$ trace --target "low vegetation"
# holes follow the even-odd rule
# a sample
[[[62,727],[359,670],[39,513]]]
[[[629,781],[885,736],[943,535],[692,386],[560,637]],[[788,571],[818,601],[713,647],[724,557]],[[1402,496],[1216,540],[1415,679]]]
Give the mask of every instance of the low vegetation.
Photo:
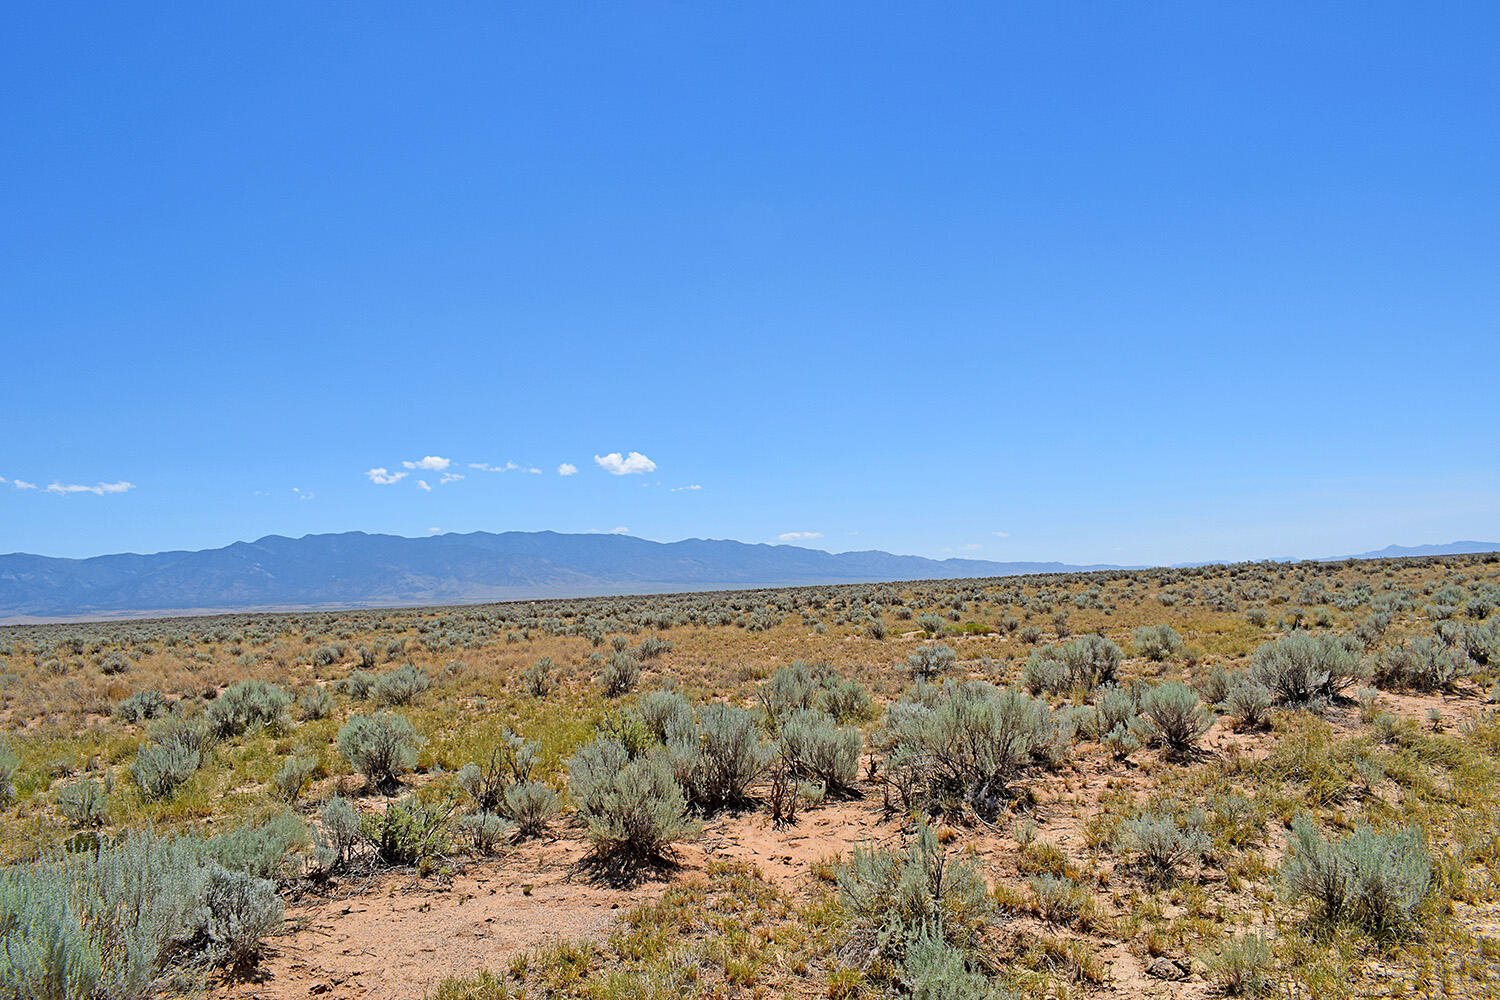
[[[1500,708],[1500,560],[1466,556],[1392,561],[1274,564],[398,610],[13,627],[0,630],[0,844],[0,997],[113,998],[214,994],[247,977],[275,984],[281,935],[301,934],[300,907],[360,895],[363,907],[407,893],[446,892],[462,873],[559,867],[579,885],[595,880],[630,902],[607,936],[535,944],[487,971],[411,988],[440,998],[742,996],[985,998],[1113,995],[1354,996],[1489,994],[1500,988]],[[322,942],[298,942],[295,960],[316,967]]]

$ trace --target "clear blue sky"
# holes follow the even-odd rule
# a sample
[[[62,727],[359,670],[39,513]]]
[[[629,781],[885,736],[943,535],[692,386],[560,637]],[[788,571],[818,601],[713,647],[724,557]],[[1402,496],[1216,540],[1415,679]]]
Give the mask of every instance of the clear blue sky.
[[[26,5],[10,9],[0,48],[0,478],[0,550],[70,555],[214,546],[271,533],[539,529],[768,541],[803,531],[814,546],[992,558],[1144,563],[1356,551],[1388,544],[1500,538],[1500,6],[1475,4],[1023,4],[332,4]],[[445,470],[403,467],[431,456],[451,461]],[[655,470],[627,472],[634,451]]]

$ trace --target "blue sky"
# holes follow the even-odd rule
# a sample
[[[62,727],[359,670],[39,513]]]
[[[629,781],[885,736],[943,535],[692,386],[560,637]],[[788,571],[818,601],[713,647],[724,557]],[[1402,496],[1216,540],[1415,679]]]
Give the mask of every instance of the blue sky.
[[[0,550],[71,556],[213,546],[275,532],[624,529],[647,538],[720,537],[949,556],[1142,563],[1351,552],[1397,543],[1500,538],[1500,428],[1493,389],[1500,366],[1500,9],[1492,4],[815,5],[811,4],[258,5],[32,5],[10,11],[0,49],[0,349]]]

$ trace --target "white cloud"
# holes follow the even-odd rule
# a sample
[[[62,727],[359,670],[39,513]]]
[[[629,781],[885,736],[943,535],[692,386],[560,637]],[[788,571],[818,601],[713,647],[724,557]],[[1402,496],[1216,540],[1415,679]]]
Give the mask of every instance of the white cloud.
[[[595,454],[594,461],[603,469],[613,475],[640,474],[655,471],[657,464],[641,453],[633,451],[622,457],[619,451],[602,456]]]
[[[576,474],[578,470],[576,466],[570,463],[564,462],[557,467],[557,474],[561,476],[571,476]]]
[[[1002,538],[1006,538],[1010,537],[1009,532],[1003,531],[994,531],[993,534],[997,537]]]
[[[405,471],[391,472],[382,466],[367,470],[366,475],[374,484],[386,485],[395,483],[409,475]]]
[[[424,480],[416,480],[416,485],[422,490],[430,492],[432,487]]]
[[[466,477],[462,474],[454,473],[444,473],[440,480],[440,484],[446,484],[451,482],[460,481]]]
[[[309,500],[313,498],[314,494],[310,492],[305,492],[294,486],[290,490],[295,494],[297,494],[299,499],[304,500]]]
[[[67,495],[81,493],[89,493],[97,495],[116,494],[123,493],[134,488],[134,484],[123,481],[112,483],[98,483],[94,485],[68,484],[53,482],[46,487],[46,491],[58,495]],[[36,488],[34,484],[24,483],[18,480],[16,484],[19,489],[32,489]]]
[[[599,534],[623,535],[628,534],[628,528],[624,526],[619,526],[612,529],[589,529],[584,533]]]
[[[959,546],[959,551],[974,551],[982,549],[982,545],[975,543]]]
[[[427,456],[415,461],[403,461],[403,466],[407,469],[420,469],[428,471],[444,471],[451,465],[452,459],[436,456]]]
[[[519,470],[532,474],[541,474],[542,469],[532,466],[522,466],[513,461],[508,461],[502,465],[494,465],[487,463],[469,463],[470,468],[478,470],[500,473]]]
[[[443,530],[439,527],[430,527],[429,530],[430,533],[439,533]]]
[[[790,542],[817,539],[823,537],[822,532],[806,531],[793,531],[783,533],[778,536],[779,540],[783,542]]]
[[[33,490],[38,488],[37,484],[18,479],[13,482],[13,484],[16,488],[22,490]]]
[[[693,491],[697,491],[702,489],[701,485],[696,484],[670,488],[668,492]]]

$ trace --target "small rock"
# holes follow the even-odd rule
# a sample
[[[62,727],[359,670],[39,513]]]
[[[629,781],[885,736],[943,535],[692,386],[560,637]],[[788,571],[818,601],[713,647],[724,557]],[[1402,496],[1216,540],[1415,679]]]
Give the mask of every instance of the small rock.
[[[1178,962],[1166,957],[1157,957],[1147,964],[1145,970],[1147,974],[1160,979],[1176,981],[1187,978],[1187,970]]]

